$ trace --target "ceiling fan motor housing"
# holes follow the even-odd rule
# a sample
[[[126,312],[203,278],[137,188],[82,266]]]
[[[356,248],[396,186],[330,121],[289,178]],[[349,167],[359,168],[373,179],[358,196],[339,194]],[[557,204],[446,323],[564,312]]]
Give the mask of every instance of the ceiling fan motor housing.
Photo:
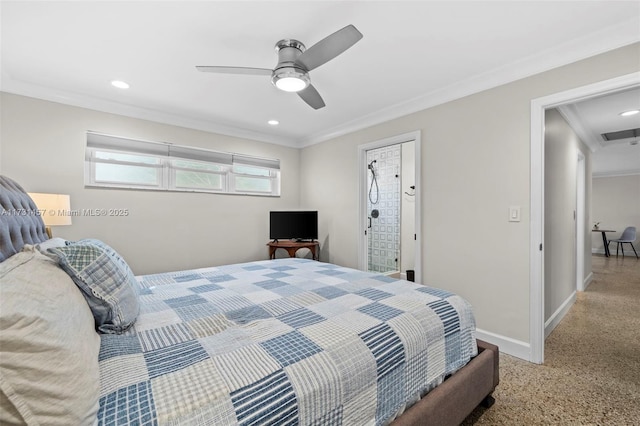
[[[280,90],[288,92],[296,92],[303,101],[316,110],[324,107],[325,103],[321,96],[316,89],[310,82],[309,72],[333,59],[358,42],[364,36],[352,25],[348,25],[343,28],[329,35],[312,46],[307,50],[304,44],[294,39],[283,39],[276,43],[275,48],[278,55],[278,62],[273,70],[265,68],[217,66],[195,66],[199,71],[216,73],[270,76],[272,84]]]
[[[278,62],[273,72],[271,80],[272,84],[281,90],[290,91],[299,91],[309,86],[310,82],[308,71],[295,62],[297,59],[306,49],[303,43],[294,39],[285,39],[279,41],[275,46],[278,56]],[[282,80],[291,81],[298,80],[294,86],[286,86]]]

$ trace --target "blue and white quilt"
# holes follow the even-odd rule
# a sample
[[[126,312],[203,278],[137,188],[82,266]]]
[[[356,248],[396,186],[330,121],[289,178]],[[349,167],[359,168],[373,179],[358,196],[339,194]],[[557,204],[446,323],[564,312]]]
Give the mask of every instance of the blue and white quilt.
[[[142,287],[141,312],[134,326],[125,335],[103,335],[100,354],[101,394],[98,420],[101,425],[369,425],[386,424],[477,354],[474,318],[469,303],[452,293],[410,282],[306,259],[279,259],[138,277]]]

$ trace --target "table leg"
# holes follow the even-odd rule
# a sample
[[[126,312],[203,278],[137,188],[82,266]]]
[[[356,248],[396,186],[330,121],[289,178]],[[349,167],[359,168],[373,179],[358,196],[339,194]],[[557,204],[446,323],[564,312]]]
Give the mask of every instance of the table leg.
[[[298,247],[292,247],[290,248],[286,248],[286,249],[288,253],[290,258],[294,258],[296,253],[298,249]]]
[[[610,257],[610,255],[607,238],[605,232],[601,232],[604,246],[605,250],[605,257]]]

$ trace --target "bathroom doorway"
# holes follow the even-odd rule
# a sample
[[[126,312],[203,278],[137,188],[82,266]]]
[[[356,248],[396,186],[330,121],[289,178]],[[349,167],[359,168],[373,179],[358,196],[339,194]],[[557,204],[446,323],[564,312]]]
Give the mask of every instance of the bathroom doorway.
[[[368,188],[367,195],[367,209],[368,213],[367,222],[367,270],[371,272],[379,272],[398,275],[401,270],[400,261],[401,190],[402,144],[396,144],[367,151]]]
[[[417,223],[419,218],[416,214],[419,203],[419,193],[417,186],[416,165],[420,166],[416,154],[419,150],[419,132],[359,146],[362,167],[361,172],[361,223],[363,227],[363,237],[360,246],[360,266],[363,270],[385,274],[397,278],[419,280],[419,248]]]

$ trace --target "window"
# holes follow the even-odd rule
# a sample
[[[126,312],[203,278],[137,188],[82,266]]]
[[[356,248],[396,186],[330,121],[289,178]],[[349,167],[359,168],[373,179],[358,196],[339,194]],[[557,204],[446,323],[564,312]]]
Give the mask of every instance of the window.
[[[171,160],[171,166],[173,187],[177,189],[205,189],[221,191],[226,187],[226,169],[220,165],[192,160],[175,159]]]
[[[93,152],[94,158],[94,171],[95,183],[108,184],[112,183],[117,184],[136,183],[140,185],[151,186],[159,186],[162,178],[161,171],[161,163],[159,158],[139,155],[135,155],[106,151],[99,151],[97,150]]]
[[[280,196],[280,161],[169,144],[142,141],[95,133],[88,131],[85,159],[85,186],[93,186],[140,189],[247,194],[274,196]]]

